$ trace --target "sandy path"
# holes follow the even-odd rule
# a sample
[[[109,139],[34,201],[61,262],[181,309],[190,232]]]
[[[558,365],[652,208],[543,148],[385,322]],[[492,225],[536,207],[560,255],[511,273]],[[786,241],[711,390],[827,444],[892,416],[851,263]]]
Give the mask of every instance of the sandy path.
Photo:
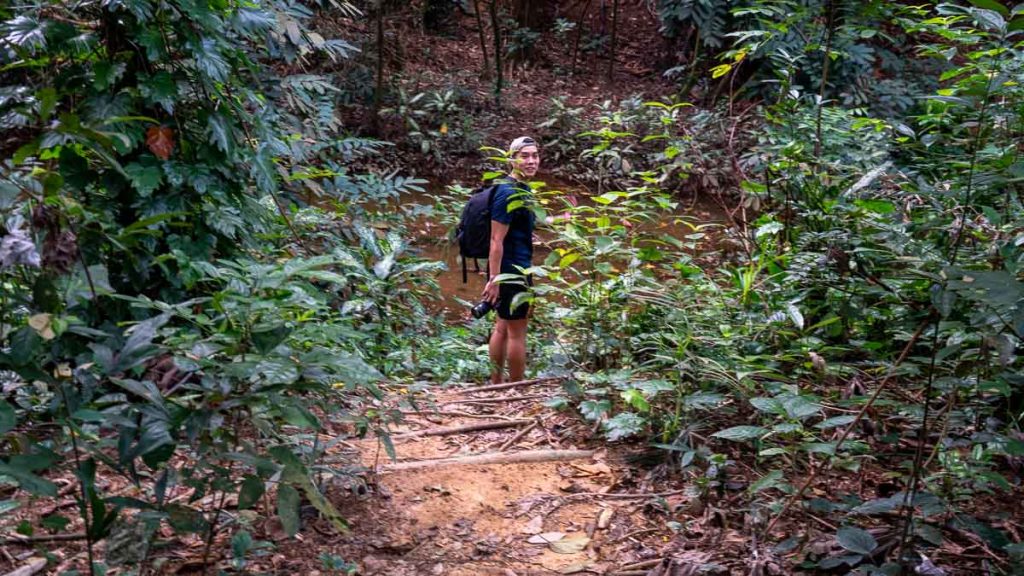
[[[618,499],[584,495],[638,490],[634,472],[620,463],[622,456],[599,451],[593,457],[573,461],[436,467],[381,473],[370,496],[339,503],[355,529],[329,545],[341,556],[360,565],[360,574],[404,575],[443,574],[447,575],[609,573],[623,565],[657,555],[644,541],[657,541],[668,533],[663,521],[653,523],[642,513],[648,498]],[[531,399],[490,404],[446,404],[443,410],[541,419],[542,425],[534,427],[506,451],[585,448],[589,429],[570,415],[557,413]],[[451,435],[398,438],[394,442],[399,462],[494,452],[523,429],[518,427]],[[442,404],[456,399],[538,394],[555,395],[560,387],[556,381],[521,389],[468,394],[453,389],[439,393],[435,401]],[[489,419],[448,416],[428,421],[420,416],[411,416],[407,425],[394,433],[480,423]],[[373,439],[358,444],[364,465],[386,462]],[[529,544],[528,539],[536,532],[564,534],[563,544]],[[602,512],[608,523],[597,528]]]

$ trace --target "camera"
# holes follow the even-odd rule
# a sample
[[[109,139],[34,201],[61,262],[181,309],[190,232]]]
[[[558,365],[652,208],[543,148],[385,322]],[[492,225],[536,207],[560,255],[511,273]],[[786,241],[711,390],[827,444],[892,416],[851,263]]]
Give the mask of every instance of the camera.
[[[493,309],[493,305],[487,301],[482,301],[472,307],[471,312],[473,318],[478,319],[483,317],[489,312]]]

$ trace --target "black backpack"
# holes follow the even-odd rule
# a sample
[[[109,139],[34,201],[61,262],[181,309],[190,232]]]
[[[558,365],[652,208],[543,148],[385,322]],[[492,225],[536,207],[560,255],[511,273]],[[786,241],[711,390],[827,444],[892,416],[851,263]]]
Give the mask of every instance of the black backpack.
[[[487,259],[489,255],[491,226],[491,210],[494,194],[498,186],[492,183],[476,189],[471,195],[462,212],[459,224],[456,229],[456,236],[459,246],[459,252],[462,259],[462,274],[464,283],[468,283],[467,264],[467,259],[472,258],[475,264],[476,272],[480,271],[478,259]]]

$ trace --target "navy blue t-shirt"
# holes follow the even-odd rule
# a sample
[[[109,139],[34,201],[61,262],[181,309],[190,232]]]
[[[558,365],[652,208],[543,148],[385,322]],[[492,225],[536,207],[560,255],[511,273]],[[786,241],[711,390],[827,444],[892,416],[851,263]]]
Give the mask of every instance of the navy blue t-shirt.
[[[492,220],[509,226],[503,245],[503,256],[500,268],[501,273],[520,273],[517,267],[527,268],[532,265],[533,245],[533,234],[535,223],[535,216],[530,207],[532,200],[532,192],[527,185],[510,178],[499,184],[494,193],[491,215]],[[508,210],[510,202],[517,205],[510,211]]]

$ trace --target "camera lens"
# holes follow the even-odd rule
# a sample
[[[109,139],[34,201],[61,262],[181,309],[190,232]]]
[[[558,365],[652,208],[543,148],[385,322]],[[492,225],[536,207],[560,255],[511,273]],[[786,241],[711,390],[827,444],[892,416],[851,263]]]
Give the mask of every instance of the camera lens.
[[[484,316],[493,309],[491,303],[487,301],[482,301],[474,306],[471,310],[472,316],[476,319],[482,318]]]

